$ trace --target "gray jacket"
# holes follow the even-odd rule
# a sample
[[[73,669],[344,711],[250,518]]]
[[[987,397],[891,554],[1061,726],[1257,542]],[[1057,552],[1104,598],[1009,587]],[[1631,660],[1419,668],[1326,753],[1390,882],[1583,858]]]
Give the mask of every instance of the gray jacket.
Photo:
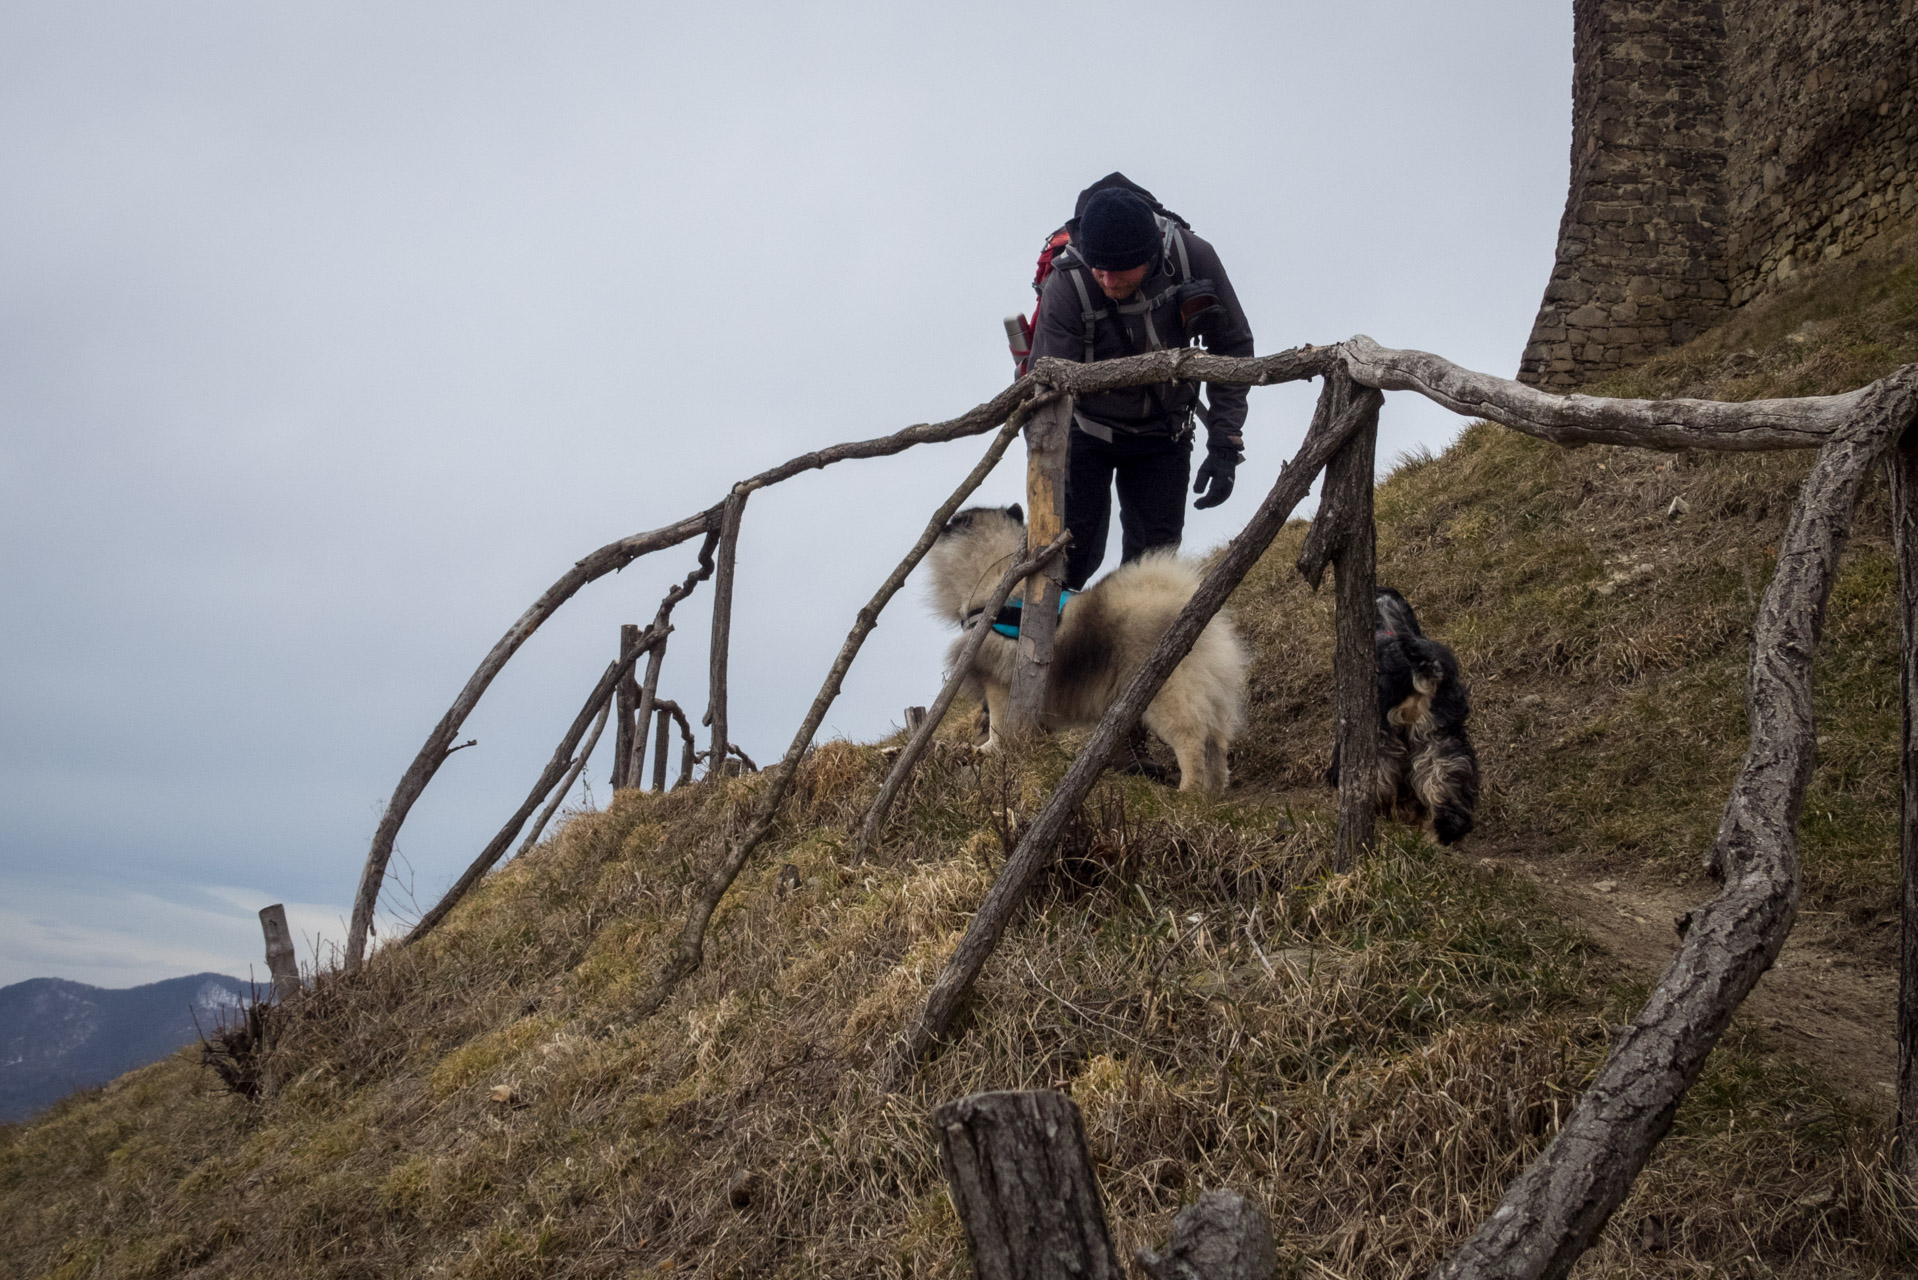
[[[1216,252],[1208,242],[1180,228],[1189,275],[1182,275],[1176,252],[1163,255],[1132,297],[1118,304],[1107,298],[1074,253],[1063,254],[1045,283],[1038,310],[1038,324],[1031,343],[1031,360],[1054,356],[1082,363],[1086,359],[1085,305],[1072,275],[1079,275],[1093,310],[1092,359],[1104,360],[1188,343],[1171,290],[1182,279],[1210,279],[1238,330],[1227,342],[1210,344],[1209,351],[1228,356],[1250,356],[1255,352],[1250,326]],[[1199,383],[1163,383],[1088,395],[1076,403],[1075,426],[1106,441],[1116,434],[1176,435],[1186,430],[1193,412],[1207,425],[1209,447],[1236,450],[1242,437],[1248,388],[1206,383],[1204,403],[1199,403]]]

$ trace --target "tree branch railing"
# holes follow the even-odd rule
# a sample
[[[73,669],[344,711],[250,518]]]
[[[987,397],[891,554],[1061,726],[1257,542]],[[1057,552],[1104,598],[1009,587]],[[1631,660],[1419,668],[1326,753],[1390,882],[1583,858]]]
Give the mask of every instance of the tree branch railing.
[[[660,970],[649,993],[636,1005],[635,1016],[642,1019],[658,1009],[700,964],[707,927],[720,902],[752,854],[772,830],[779,809],[816,732],[843,685],[844,678],[884,607],[903,586],[907,577],[929,551],[952,516],[994,468],[1018,432],[1025,412],[1014,410],[981,459],[933,515],[915,543],[859,613],[835,661],[784,757],[771,771],[771,780],[746,832],[729,842],[725,855],[708,875],[694,900],[675,950]]]
[[[370,915],[398,829],[492,678],[532,632],[582,586],[647,554],[705,534],[704,566],[749,493],[826,465],[1001,429],[993,445],[860,614],[786,755],[770,768],[752,818],[700,884],[679,940],[634,1016],[655,1013],[699,964],[709,923],[749,857],[771,832],[799,765],[876,617],[1035,407],[1063,397],[1175,379],[1255,386],[1323,377],[1326,383],[1300,449],[1087,741],[1012,853],[921,1006],[879,1065],[886,1083],[902,1087],[941,1040],[1075,809],[1170,673],[1325,470],[1328,491],[1298,567],[1310,577],[1337,565],[1341,738],[1352,751],[1341,777],[1341,860],[1357,856],[1369,841],[1371,772],[1358,767],[1375,709],[1361,699],[1355,673],[1371,671],[1372,520],[1368,500],[1380,392],[1399,389],[1558,444],[1739,451],[1817,448],[1755,624],[1748,686],[1751,741],[1710,856],[1724,889],[1696,912],[1674,959],[1570,1116],[1477,1233],[1434,1271],[1434,1277],[1562,1277],[1622,1200],[1739,1003],[1778,953],[1795,915],[1800,888],[1795,829],[1815,746],[1810,704],[1811,667],[1829,594],[1866,474],[1918,418],[1918,364],[1845,395],[1737,403],[1561,397],[1460,367],[1427,352],[1389,350],[1363,337],[1240,360],[1184,348],[1086,365],[1047,359],[992,400],[955,419],[801,455],[733,486],[726,500],[677,523],[600,547],[552,585],[485,656],[398,785],[368,853],[345,957],[349,970],[361,964]],[[1918,466],[1906,459],[1894,489],[1906,629],[1907,779],[1918,779],[1911,752],[1918,686],[1918,537],[1908,535]],[[870,850],[896,793],[951,700],[952,683],[917,730],[862,827],[857,851]],[[688,747],[680,781],[691,781],[694,736],[678,706],[655,698],[660,630],[649,627],[653,655],[644,703],[659,720],[654,786],[663,788],[669,709]],[[620,674],[615,663],[546,770],[565,772],[586,722],[610,699]],[[1918,1119],[1918,1050],[1901,1057],[1901,1129]],[[1918,990],[1918,893],[1907,880],[1906,968]],[[715,730],[724,726],[723,636],[715,625]],[[1901,1038],[1918,1040],[1918,994],[1904,1000]],[[725,737],[716,732],[711,771],[723,772]],[[639,718],[631,750],[643,758],[646,721]],[[1907,832],[1905,860],[1918,868],[1918,838]],[[637,786],[636,760],[624,773]]]

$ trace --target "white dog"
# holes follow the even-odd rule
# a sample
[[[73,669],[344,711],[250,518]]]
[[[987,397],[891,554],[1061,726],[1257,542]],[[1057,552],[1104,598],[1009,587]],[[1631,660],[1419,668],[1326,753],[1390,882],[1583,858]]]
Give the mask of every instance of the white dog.
[[[1060,616],[1044,715],[1047,728],[1092,726],[1113,703],[1201,583],[1199,567],[1171,552],[1156,552],[1117,568],[1085,591],[1071,595]],[[1222,611],[1211,620],[1143,714],[1144,724],[1174,749],[1181,772],[1181,788],[1221,793],[1228,784],[1227,749],[1242,727],[1247,658],[1228,613]],[[934,610],[962,627],[994,624],[980,612],[1003,573],[1025,555],[1027,537],[1020,506],[971,509],[953,516],[929,555]],[[987,636],[968,672],[966,692],[985,701],[991,724],[990,749],[1005,718],[1016,654],[1016,641],[999,633]],[[965,637],[960,637],[947,661],[954,661]]]

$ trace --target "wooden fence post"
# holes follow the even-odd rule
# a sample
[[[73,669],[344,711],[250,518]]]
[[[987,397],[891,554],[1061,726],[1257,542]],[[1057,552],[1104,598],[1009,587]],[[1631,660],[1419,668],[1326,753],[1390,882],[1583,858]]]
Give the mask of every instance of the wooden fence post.
[[[664,793],[665,787],[672,721],[670,713],[664,706],[656,708],[657,728],[655,738],[652,791]]]
[[[1901,1197],[1907,1210],[1918,1210],[1918,429],[1909,429],[1888,454],[1893,531],[1900,587],[1902,736],[1900,981],[1897,1008],[1897,1085],[1893,1164],[1902,1178]]]
[[[727,759],[730,746],[727,718],[727,680],[731,614],[739,529],[747,494],[736,489],[725,499],[714,581],[714,604],[711,636],[709,709],[706,718],[712,729],[708,776],[719,777],[728,772]]]
[[[630,670],[621,680],[616,689],[615,710],[615,750],[609,786],[616,790],[632,785],[631,760],[634,748],[636,705],[639,699],[639,686]],[[622,624],[620,628],[620,651],[625,652],[635,643],[639,629],[637,624]],[[637,732],[643,737],[646,727],[644,721],[638,721]]]
[[[1046,1091],[978,1093],[943,1104],[934,1112],[943,1168],[964,1229],[976,1274],[983,1280],[1122,1280],[1123,1270],[1109,1236],[1100,1189],[1087,1150],[1079,1109],[1065,1093]]]
[[[1025,582],[1018,648],[1008,706],[1009,724],[1000,728],[1017,732],[1044,726],[1043,716],[1065,566],[1057,557],[1041,567]],[[1028,459],[1027,488],[1027,556],[1034,556],[1051,543],[1064,528],[1066,462],[1074,400],[1063,397],[1033,413],[1025,428]]]
[[[640,688],[636,719],[636,732],[632,749],[633,757],[629,770],[631,785],[636,787],[644,785],[645,762],[648,744],[646,740],[656,703],[660,672],[671,630],[669,626],[648,655],[646,675]]]
[[[1328,561],[1335,569],[1336,652],[1335,661],[1336,752],[1339,763],[1339,810],[1334,870],[1347,872],[1375,848],[1378,727],[1375,602],[1376,534],[1374,515],[1375,459],[1380,393],[1358,387],[1344,370],[1338,368],[1327,375],[1326,410],[1335,414],[1360,403],[1363,415],[1356,431],[1326,466],[1319,511],[1299,558],[1298,567],[1316,590]]]
[[[302,984],[298,970],[296,954],[291,938],[283,904],[273,904],[258,912],[264,933],[266,960],[277,999],[283,1003],[300,993]]]

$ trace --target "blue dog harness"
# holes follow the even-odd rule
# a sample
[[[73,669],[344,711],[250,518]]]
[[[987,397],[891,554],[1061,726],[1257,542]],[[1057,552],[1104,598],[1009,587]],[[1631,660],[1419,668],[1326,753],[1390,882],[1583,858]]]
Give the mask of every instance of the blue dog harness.
[[[1000,609],[991,625],[994,631],[1006,637],[1016,639],[1019,633],[1023,607],[1023,601],[1010,602]],[[1069,588],[1062,588],[1059,603],[1059,610],[1062,615],[1069,599],[1077,593]],[[981,610],[967,617],[966,621],[969,623]]]

